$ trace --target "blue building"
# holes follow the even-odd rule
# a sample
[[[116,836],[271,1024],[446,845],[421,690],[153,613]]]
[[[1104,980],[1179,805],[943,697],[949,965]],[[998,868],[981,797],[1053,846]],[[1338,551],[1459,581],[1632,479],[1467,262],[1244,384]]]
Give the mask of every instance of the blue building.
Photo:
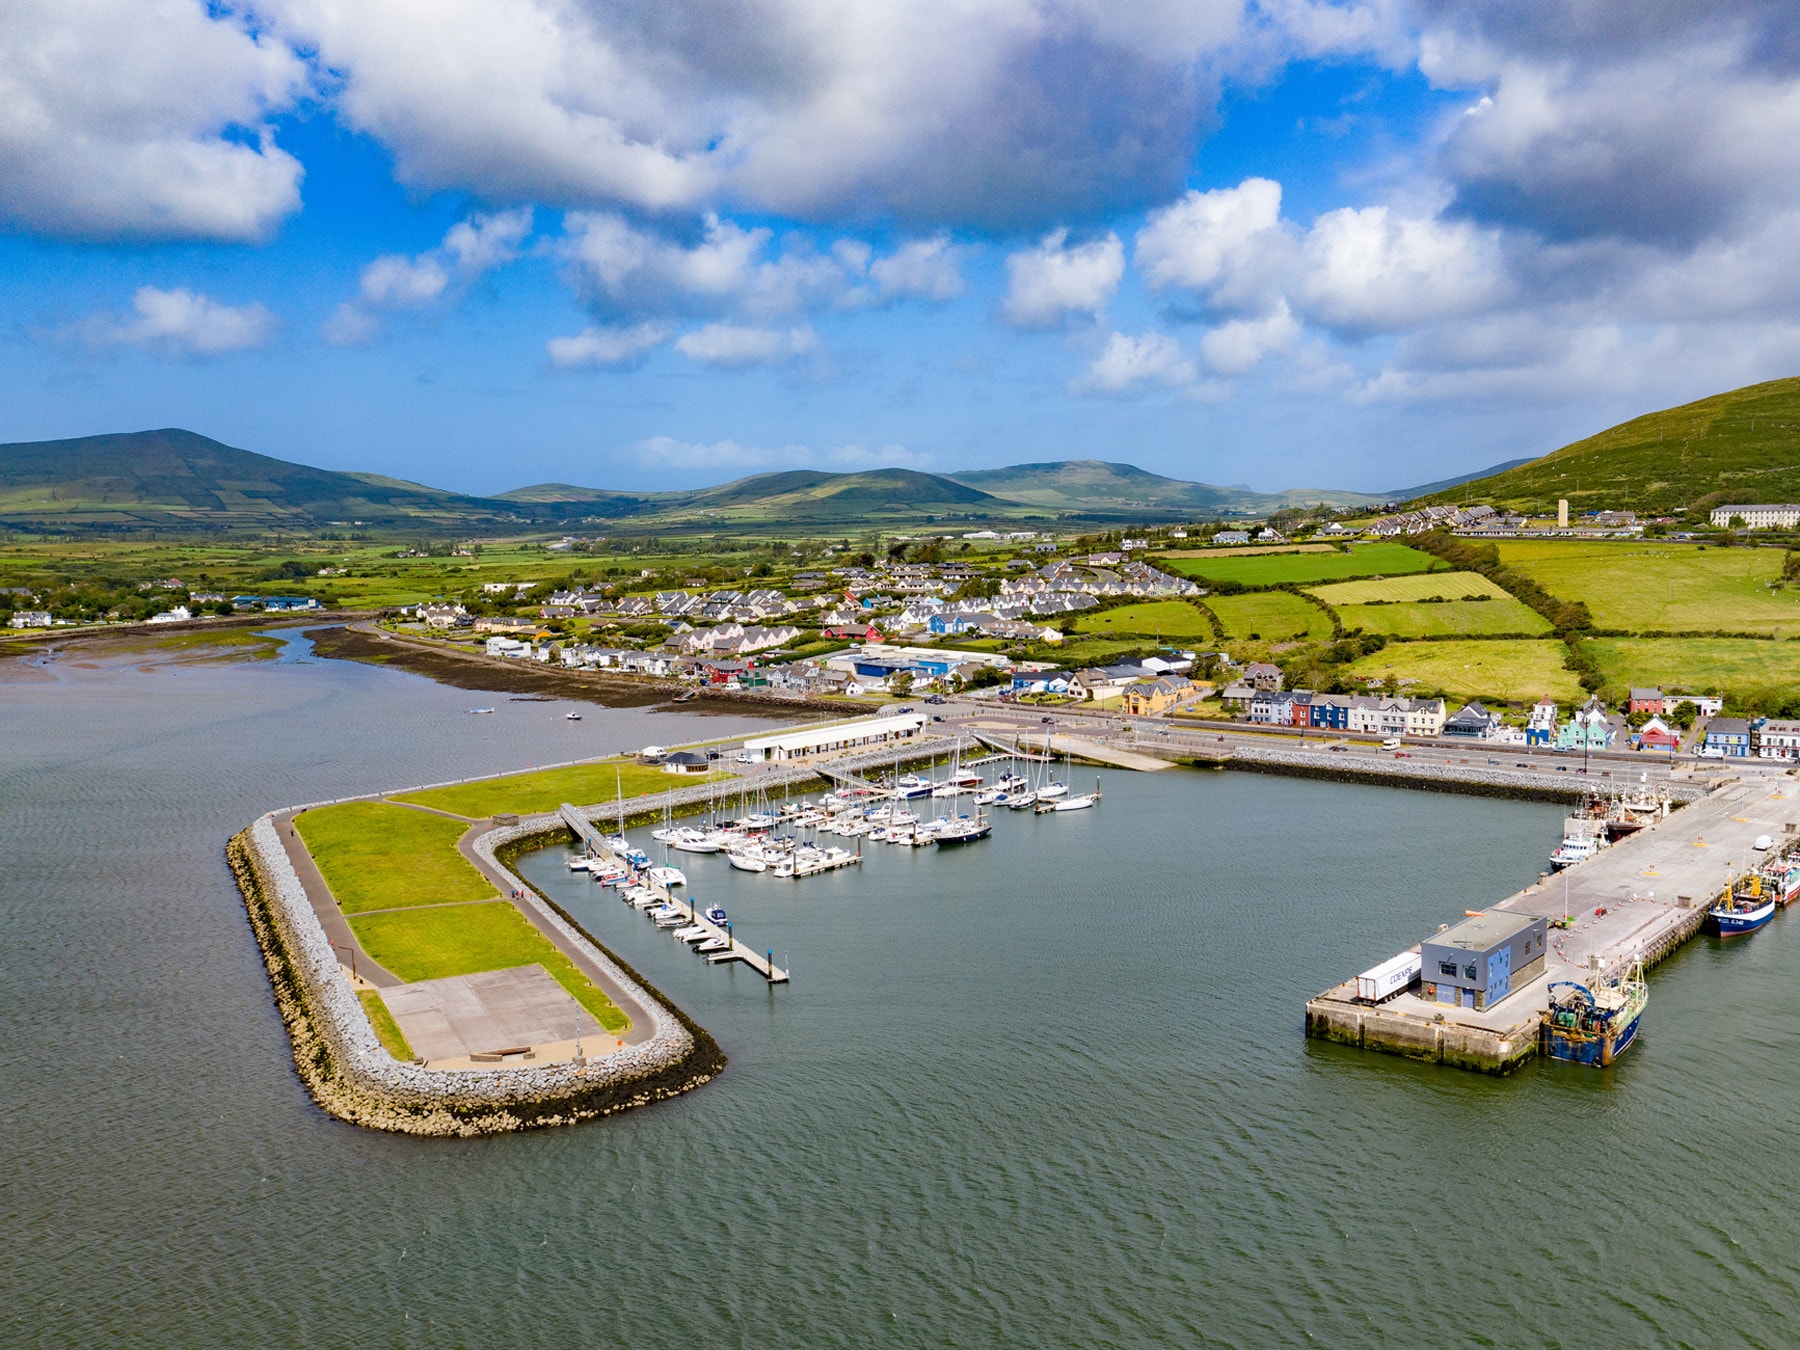
[[[1310,727],[1342,730],[1348,730],[1349,724],[1350,700],[1348,696],[1314,694],[1311,698],[1309,723]]]
[[[1701,753],[1708,756],[1737,757],[1748,757],[1751,752],[1752,723],[1746,719],[1714,717],[1707,723]]]

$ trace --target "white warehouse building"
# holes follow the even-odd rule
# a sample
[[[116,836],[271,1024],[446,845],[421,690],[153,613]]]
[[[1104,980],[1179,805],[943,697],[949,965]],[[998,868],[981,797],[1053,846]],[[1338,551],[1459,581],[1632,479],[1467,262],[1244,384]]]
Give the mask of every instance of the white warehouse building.
[[[918,736],[927,721],[923,715],[917,713],[875,717],[805,729],[773,736],[750,738],[745,741],[745,751],[766,762],[800,759],[811,755],[905,740]]]

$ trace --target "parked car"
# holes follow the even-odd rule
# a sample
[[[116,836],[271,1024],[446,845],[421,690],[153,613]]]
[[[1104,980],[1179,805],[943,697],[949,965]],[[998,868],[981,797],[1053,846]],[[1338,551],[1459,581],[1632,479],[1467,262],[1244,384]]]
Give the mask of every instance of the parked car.
[[[735,756],[735,762],[742,764],[753,764],[758,762],[758,757],[752,753],[744,750]]]
[[[928,704],[933,705],[943,705],[947,700],[942,696],[933,694],[926,697],[923,701]]]
[[[1044,716],[1039,720],[1044,724],[1053,724],[1055,720],[1052,716]]]

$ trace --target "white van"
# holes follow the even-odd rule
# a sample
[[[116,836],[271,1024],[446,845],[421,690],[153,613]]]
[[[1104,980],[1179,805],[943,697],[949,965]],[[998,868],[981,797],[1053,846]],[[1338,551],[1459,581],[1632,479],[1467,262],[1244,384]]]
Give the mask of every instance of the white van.
[[[1385,750],[1399,750],[1402,746],[1402,741],[1396,738],[1390,738],[1382,742],[1382,748]]]

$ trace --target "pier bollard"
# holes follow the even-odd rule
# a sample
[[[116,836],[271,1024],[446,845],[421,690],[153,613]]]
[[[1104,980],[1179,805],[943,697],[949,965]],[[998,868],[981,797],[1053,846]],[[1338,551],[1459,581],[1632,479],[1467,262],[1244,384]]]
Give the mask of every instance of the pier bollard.
[[[768,971],[767,978],[772,984],[774,969],[772,948],[767,951]]]

